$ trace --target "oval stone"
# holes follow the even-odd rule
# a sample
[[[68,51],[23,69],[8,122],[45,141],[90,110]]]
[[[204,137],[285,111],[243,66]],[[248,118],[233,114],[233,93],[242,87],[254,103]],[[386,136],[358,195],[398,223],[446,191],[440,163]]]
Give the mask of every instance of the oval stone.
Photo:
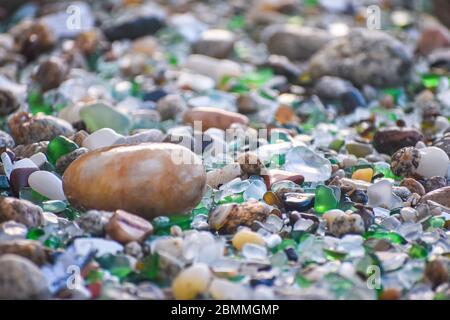
[[[211,128],[218,128],[224,130],[228,129],[233,123],[239,123],[244,125],[248,124],[249,120],[246,116],[233,112],[211,107],[197,107],[187,111],[184,115],[183,119],[185,123],[195,125],[195,122],[201,122],[201,129],[204,131]]]
[[[186,148],[174,144],[164,143],[152,143],[129,146],[112,146],[96,150],[83,155],[70,164],[63,175],[63,187],[68,200],[74,205],[90,209],[114,211],[120,209],[136,214],[149,219],[161,215],[179,214],[194,208],[201,199],[206,185],[206,173],[199,159],[196,155]]]

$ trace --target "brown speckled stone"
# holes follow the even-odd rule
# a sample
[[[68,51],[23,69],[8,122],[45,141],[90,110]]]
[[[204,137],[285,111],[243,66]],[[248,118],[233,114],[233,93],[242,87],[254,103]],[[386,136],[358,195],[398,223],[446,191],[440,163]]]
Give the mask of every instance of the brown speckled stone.
[[[424,186],[427,193],[447,186],[447,179],[444,177],[439,176],[435,176],[426,180]]]
[[[272,212],[272,208],[266,204],[255,200],[251,200],[241,204],[224,204],[217,207],[210,213],[209,220],[209,224],[211,228],[225,234],[234,234],[239,226],[244,226],[251,227],[255,221],[259,221],[263,222]]]
[[[416,180],[412,178],[404,178],[400,184],[400,186],[401,186],[405,187],[413,193],[416,193],[422,196],[426,193],[424,186]]]
[[[8,125],[11,131],[12,136],[17,144],[29,144],[41,141],[49,141],[60,135],[69,136],[74,133],[72,126],[67,122],[61,119],[52,116],[42,115],[33,116],[25,112],[18,112],[11,116],[8,121]]]
[[[82,155],[88,152],[88,148],[79,148],[67,154],[62,156],[57,160],[55,165],[56,169],[59,173],[63,173],[71,163]]]
[[[21,223],[29,227],[37,227],[41,225],[42,221],[42,209],[31,202],[26,200],[9,197],[0,197],[0,222],[5,222],[11,220]]]
[[[169,143],[150,143],[130,146],[119,145],[103,148],[84,154],[69,165],[63,176],[63,189],[70,203],[76,206],[92,209],[112,211],[120,209],[133,213],[148,219],[161,215],[180,214],[194,208],[201,199],[206,185],[206,174],[199,158],[187,148]]]
[[[19,240],[13,240],[0,242],[0,256],[4,254],[15,254],[21,256],[30,260],[37,265],[41,266],[49,262],[50,258],[50,249],[46,248],[39,242],[34,240],[29,240],[21,239]]]
[[[241,171],[244,178],[247,178],[252,175],[260,175],[261,171],[264,167],[257,155],[253,153],[249,152],[241,154],[237,157],[237,163],[239,163],[241,168]]]
[[[35,299],[45,299],[49,297],[48,284],[43,274],[39,268],[29,260],[20,256],[12,254],[6,254],[1,256],[0,257],[0,299],[22,300]]]
[[[450,186],[447,186],[430,192],[421,198],[421,203],[425,203],[428,201],[432,201],[437,203],[443,206],[448,207],[450,208]]]
[[[83,231],[94,236],[100,237],[104,236],[106,231],[105,228],[112,216],[114,212],[93,210],[90,210],[80,216],[76,221],[76,222]]]
[[[406,177],[414,176],[416,170],[419,164],[421,156],[419,150],[413,147],[406,147],[401,149],[392,155],[391,162],[391,168],[394,174],[399,176]]]
[[[13,148],[15,145],[15,143],[13,139],[9,134],[5,132],[0,130],[0,148]]]
[[[28,158],[35,154],[39,152],[46,153],[48,144],[50,142],[46,141],[40,141],[42,142],[31,143],[33,144],[20,145],[16,146],[13,150],[13,151],[17,158]]]

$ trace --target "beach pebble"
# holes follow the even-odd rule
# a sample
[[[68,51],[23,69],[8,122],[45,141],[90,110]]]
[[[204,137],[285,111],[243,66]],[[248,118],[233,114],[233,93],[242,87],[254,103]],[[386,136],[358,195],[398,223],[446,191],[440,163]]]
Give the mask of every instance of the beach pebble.
[[[120,243],[125,244],[134,241],[142,241],[153,232],[153,227],[151,223],[144,219],[138,216],[129,213],[122,210],[117,210],[112,216],[109,221],[105,227],[107,234],[114,240]]]
[[[224,130],[228,129],[233,123],[237,123],[247,125],[249,120],[246,116],[241,114],[229,111],[222,110],[217,108],[207,107],[197,107],[187,111],[183,117],[183,122],[195,126],[196,122],[201,125],[201,129],[204,131],[211,128],[218,128]]]
[[[48,285],[45,276],[38,267],[29,260],[20,256],[11,254],[7,254],[0,256],[0,270],[3,270],[0,274],[0,299],[20,300],[39,299],[44,299],[48,298],[50,294],[48,289]]]
[[[267,204],[253,200],[248,200],[250,201],[240,204],[224,204],[217,207],[209,214],[209,224],[211,228],[225,234],[233,234],[239,226],[251,227],[254,222],[257,221],[264,222],[272,212],[272,209]]]
[[[38,227],[42,224],[43,220],[42,213],[42,209],[29,201],[15,198],[11,197],[2,197],[0,200],[0,222],[3,222],[11,220],[21,223],[29,227]]]
[[[232,239],[232,243],[235,248],[239,250],[241,250],[244,245],[244,244],[251,243],[259,245],[264,245],[265,242],[261,235],[248,229],[242,229],[235,234]]]
[[[333,38],[333,36],[325,30],[317,28],[308,27],[293,25],[272,25],[262,31],[262,39],[267,45],[269,52],[273,54],[285,56],[291,60],[306,60],[330,42]]]
[[[374,30],[356,29],[345,36],[336,39],[324,47],[314,55],[309,60],[311,74],[316,78],[326,75],[340,77],[349,80],[356,85],[362,86],[369,84],[378,87],[385,87],[401,85],[409,79],[412,65],[412,55],[409,49],[405,47],[402,43],[385,32]]]
[[[68,137],[74,133],[72,126],[67,122],[61,119],[52,116],[44,115],[40,115],[32,116],[25,112],[17,112],[10,117],[8,121],[8,125],[11,131],[11,134],[17,144],[30,144],[42,141],[49,141],[60,135]]]
[[[192,152],[183,147],[166,143],[154,143],[129,146],[114,146],[87,153],[71,163],[64,173],[63,180],[64,191],[69,201],[74,205],[90,209],[114,211],[120,209],[136,214],[149,219],[159,215],[179,214],[195,207],[202,197],[206,183],[206,175],[204,169],[199,160]]]
[[[178,300],[190,300],[196,298],[198,295],[207,291],[210,281],[212,276],[208,266],[204,264],[200,263],[196,263],[180,272],[173,281],[171,287],[174,298]]]
[[[102,128],[92,133],[83,140],[82,146],[90,150],[94,150],[105,147],[112,146],[115,142],[124,137],[110,128]]]
[[[375,148],[378,152],[387,154],[391,155],[400,149],[406,147],[415,146],[418,142],[423,140],[423,136],[421,132],[415,129],[411,128],[404,128],[392,127],[378,130],[375,135],[373,144]]]
[[[0,130],[0,148],[13,148],[15,145],[15,143],[13,139],[9,134],[5,132]]]
[[[92,235],[92,236],[96,236],[100,237],[105,235],[106,231],[106,226],[111,218],[114,212],[104,211],[93,210],[89,210],[81,215],[76,221],[80,228],[85,232]]]
[[[212,29],[204,31],[201,35],[200,38],[193,46],[192,49],[193,53],[205,55],[210,56],[215,58],[224,59],[230,55],[234,47],[235,37],[233,33],[227,30],[219,29]]]

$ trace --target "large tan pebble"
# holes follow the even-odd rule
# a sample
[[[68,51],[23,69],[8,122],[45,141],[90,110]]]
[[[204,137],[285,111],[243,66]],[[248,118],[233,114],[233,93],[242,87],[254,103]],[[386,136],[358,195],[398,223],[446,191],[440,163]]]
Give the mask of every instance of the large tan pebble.
[[[178,145],[166,143],[151,143],[128,146],[113,146],[99,149],[83,155],[70,164],[63,175],[63,188],[69,202],[74,205],[88,209],[114,211],[120,209],[150,219],[157,216],[183,213],[195,207],[201,199],[206,185],[206,173],[198,157],[188,149]]]
[[[245,125],[249,124],[249,119],[245,116],[238,113],[227,111],[221,109],[209,107],[197,107],[186,111],[183,117],[183,122],[189,124],[194,125],[194,121],[201,122],[201,129],[204,131],[210,128],[218,128],[224,130],[228,129],[233,123],[239,123]]]

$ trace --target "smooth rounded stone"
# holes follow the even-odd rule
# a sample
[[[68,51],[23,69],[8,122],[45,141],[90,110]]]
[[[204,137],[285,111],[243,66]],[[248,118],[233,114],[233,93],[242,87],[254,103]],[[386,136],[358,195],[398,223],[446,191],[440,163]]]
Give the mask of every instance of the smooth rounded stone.
[[[372,154],[374,150],[372,146],[369,144],[362,143],[353,141],[349,141],[345,146],[349,154],[355,155],[357,157],[362,158]]]
[[[216,128],[224,130],[228,129],[233,123],[238,123],[243,125],[247,125],[249,123],[249,119],[245,116],[238,113],[233,112],[211,107],[196,107],[185,112],[183,118],[183,122],[187,124],[196,125],[201,125],[202,132],[211,128]]]
[[[40,167],[47,162],[47,158],[45,154],[41,152],[38,152],[30,157],[29,159],[34,162],[34,164],[38,167]]]
[[[415,146],[418,142],[423,140],[423,136],[421,132],[415,129],[411,128],[406,128],[392,127],[378,130],[375,134],[373,143],[375,148],[378,152],[383,153],[390,155],[396,152],[400,149],[406,147],[410,147]]]
[[[447,180],[445,177],[441,176],[435,176],[428,179],[426,179],[424,186],[427,193],[447,186]]]
[[[113,215],[114,212],[93,210],[90,210],[80,216],[76,221],[79,227],[86,233],[90,234],[95,237],[101,237],[105,235],[106,231],[106,226]]]
[[[414,175],[419,165],[421,159],[422,153],[417,149],[413,147],[406,147],[399,150],[392,155],[391,162],[391,166],[392,172],[396,175],[404,177],[409,177]]]
[[[62,187],[62,183],[61,179],[54,174],[48,171],[34,171],[28,178],[28,183],[31,188],[35,191],[51,200],[66,200],[66,198]]]
[[[234,61],[229,60],[225,59],[218,59],[202,55],[197,54],[193,54],[188,56],[184,65],[184,67],[194,72],[199,74],[210,78],[217,82],[221,80],[226,76],[235,77],[239,77],[242,72],[240,65]],[[189,82],[190,82],[195,79],[190,79]]]
[[[236,249],[241,250],[244,245],[248,243],[251,243],[263,246],[265,242],[262,236],[259,234],[248,229],[244,228],[243,229],[238,231],[233,237],[232,240],[232,244]]]
[[[50,262],[50,257],[51,251],[43,246],[39,241],[31,240],[22,239],[18,240],[0,241],[0,256],[7,254],[14,254],[25,258],[40,266]]]
[[[317,80],[314,89],[318,96],[325,99],[330,99],[335,100],[339,99],[344,93],[348,91],[348,89],[354,86],[348,81],[341,78],[330,76],[323,76]]]
[[[233,33],[227,30],[219,29],[211,29],[203,32],[200,36],[199,40],[193,44],[192,48],[192,52],[198,54],[209,56],[216,58],[221,59],[227,58],[232,52],[234,47],[235,37]]]
[[[180,95],[176,94],[169,94],[157,101],[156,109],[159,113],[162,121],[168,120],[170,119],[174,119],[188,108],[186,103]]]
[[[360,86],[369,84],[378,87],[392,87],[404,84],[410,77],[412,62],[412,53],[401,42],[384,32],[375,30],[355,29],[346,36],[338,38],[333,41],[324,47],[310,59],[310,72],[315,79],[325,75],[340,77],[349,80],[354,84]]]
[[[240,94],[236,101],[238,112],[245,115],[254,113],[258,111],[258,104],[255,98],[250,95],[251,94]]]
[[[210,281],[212,276],[208,266],[202,263],[196,263],[180,272],[173,281],[171,286],[173,297],[178,300],[190,300],[195,298],[199,295],[207,291]]]
[[[55,167],[58,173],[63,173],[71,163],[77,159],[81,156],[90,151],[86,148],[81,147],[59,158],[56,162]]]
[[[84,139],[89,136],[89,135],[90,134],[83,130],[79,130],[81,131],[78,131],[73,135],[68,138],[71,140],[79,146],[82,146],[83,144]]]
[[[206,174],[206,183],[213,188],[217,188],[222,185],[242,175],[241,165],[237,163],[231,163],[233,164],[228,164],[221,169],[217,169],[210,171]]]
[[[450,157],[450,133],[446,133],[443,137],[435,141],[436,142],[432,145],[441,149]]]
[[[122,210],[117,210],[110,219],[105,228],[107,235],[117,242],[124,244],[134,241],[144,241],[146,237],[153,233],[153,227],[151,223],[144,219],[136,215],[126,212]]]
[[[166,215],[183,213],[195,207],[202,197],[206,184],[206,173],[198,157],[188,149],[174,144],[164,143],[154,143],[129,146],[116,146],[104,148],[87,153],[76,160],[66,169],[63,178],[63,188],[69,202],[76,206],[93,209],[113,211],[120,209],[136,214],[149,219],[159,215]]]
[[[342,110],[344,114],[348,114],[352,113],[356,109],[360,107],[366,107],[367,103],[363,95],[358,89],[354,88],[350,88],[347,90],[342,94],[341,93],[340,99]]]
[[[124,138],[123,136],[119,134],[111,128],[102,128],[92,133],[83,140],[82,146],[90,150],[95,150],[100,148],[107,147],[114,145],[118,140]]]
[[[433,23],[433,24],[426,27],[422,31],[418,40],[416,49],[421,55],[427,56],[431,53],[437,49],[446,48],[450,47],[450,31],[445,27],[437,23]]]
[[[102,26],[102,30],[108,40],[112,42],[112,41],[128,39],[132,40],[149,35],[151,35],[155,33],[165,25],[164,16],[153,10],[141,10],[141,6],[137,6],[135,9],[123,11],[123,15],[110,20],[110,22]]]
[[[37,227],[41,225],[43,221],[42,213],[42,209],[38,206],[29,201],[15,198],[11,197],[2,197],[0,200],[0,222],[5,222],[11,220],[21,223],[29,227]]]
[[[177,85],[179,88],[188,89],[195,91],[204,92],[211,90],[215,87],[215,80],[209,76],[204,75],[191,72],[180,72],[177,81]]]
[[[416,173],[426,178],[430,178],[435,176],[439,176],[443,177],[447,175],[448,168],[450,163],[450,160],[448,156],[442,149],[435,147],[427,147],[419,150],[421,155],[419,162],[419,164],[416,170]]]
[[[0,89],[0,116],[6,116],[16,111],[20,106],[20,105],[16,98],[12,92],[8,90]]]
[[[0,256],[0,277],[0,299],[17,300],[44,299],[49,297],[48,285],[45,276],[37,266],[27,259],[13,254],[7,254]]]
[[[272,69],[275,75],[280,75],[286,77],[289,82],[293,82],[302,74],[302,69],[298,66],[289,60],[286,56],[278,55],[270,55],[267,59],[260,67],[264,67]]]
[[[367,188],[368,200],[368,205],[373,207],[377,207],[390,208],[392,203],[392,183],[387,180],[382,180],[372,185]]]
[[[285,56],[291,60],[306,60],[322,48],[333,39],[333,36],[325,30],[317,28],[292,25],[290,23],[285,25],[272,25],[263,30],[261,36],[262,41],[266,44],[269,52],[273,54]]]
[[[424,195],[421,199],[421,203],[427,203],[427,201],[432,201],[437,203],[443,206],[450,208],[450,186],[449,186],[434,190]]]
[[[400,186],[402,186],[408,188],[412,193],[416,193],[420,195],[421,196],[425,195],[426,191],[423,185],[416,180],[412,178],[404,178],[400,184]]]
[[[0,242],[12,240],[16,240],[25,239],[28,231],[27,227],[24,224],[15,222],[16,221],[8,221],[6,222],[0,223]]]
[[[45,60],[39,64],[36,71],[32,76],[33,79],[42,91],[43,92],[56,88],[64,81],[68,74],[69,69],[68,69],[66,64],[61,58],[57,57],[52,57]]]
[[[155,129],[147,129],[143,131],[132,135],[121,138],[120,138],[114,143],[117,144],[125,144],[130,145],[143,143],[158,142],[163,142],[165,137],[161,130]]]
[[[121,112],[105,102],[99,101],[83,106],[80,110],[80,116],[81,120],[85,123],[87,128],[89,132],[94,132],[100,129],[106,128],[110,128],[119,133],[126,134],[129,130],[131,126],[131,121],[129,117],[125,114]]]
[[[238,227],[241,226],[251,227],[255,221],[264,222],[273,210],[270,206],[262,202],[259,202],[251,198],[249,201],[240,204],[230,203],[220,205],[210,212],[208,224],[211,228],[225,234],[231,234],[235,233]]]
[[[417,212],[416,210],[410,207],[405,207],[400,210],[400,214],[404,222],[416,222]]]
[[[10,117],[8,121],[8,125],[11,131],[11,134],[17,144],[30,144],[42,141],[49,141],[60,135],[68,137],[73,134],[74,130],[71,125],[67,122],[58,118],[51,116],[39,114],[35,116],[32,116],[26,112],[17,112]]]
[[[137,259],[141,259],[144,255],[141,244],[139,242],[135,241],[130,241],[132,242],[128,242],[124,247],[124,253],[133,257]]]
[[[240,165],[243,178],[247,178],[251,176],[252,175],[261,175],[264,170],[264,165],[260,160],[256,154],[252,152],[248,152],[240,154],[235,161]]]
[[[0,130],[0,148],[13,148],[15,145],[15,143],[13,139],[9,134],[5,132]]]
[[[14,148],[13,151],[17,158],[29,158],[35,154],[40,152],[45,154],[47,150],[47,147],[49,142],[47,141],[40,141],[42,142],[38,142],[24,145],[19,145]]]
[[[80,111],[85,105],[85,103],[81,102],[79,102],[65,107],[58,113],[58,117],[72,124],[74,124],[81,121],[80,115]]]
[[[425,268],[424,272],[424,276],[426,280],[432,284],[434,288],[435,288],[442,284],[448,284],[450,276],[449,275],[449,266],[448,259],[438,257],[428,262]]]

